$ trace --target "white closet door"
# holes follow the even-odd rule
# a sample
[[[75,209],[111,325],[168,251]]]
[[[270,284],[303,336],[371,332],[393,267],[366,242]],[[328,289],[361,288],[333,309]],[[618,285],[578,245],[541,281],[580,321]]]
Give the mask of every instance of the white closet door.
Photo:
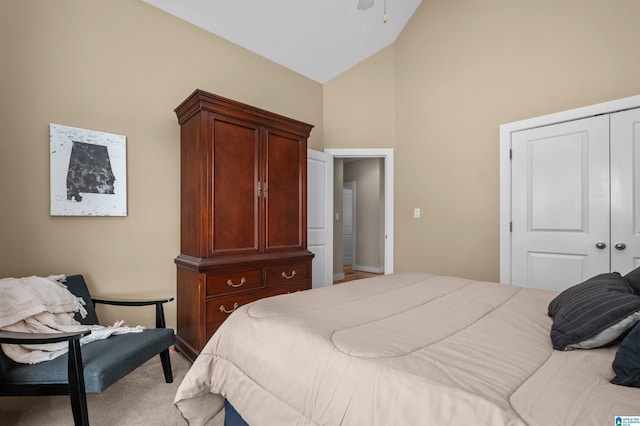
[[[562,290],[598,273],[608,272],[610,267],[609,234],[609,116],[599,116],[532,129],[514,133],[512,139],[512,260],[511,264],[512,284],[530,287]]]
[[[640,170],[640,108],[611,114],[611,245],[611,270],[624,274],[640,265],[640,178],[639,174]]]

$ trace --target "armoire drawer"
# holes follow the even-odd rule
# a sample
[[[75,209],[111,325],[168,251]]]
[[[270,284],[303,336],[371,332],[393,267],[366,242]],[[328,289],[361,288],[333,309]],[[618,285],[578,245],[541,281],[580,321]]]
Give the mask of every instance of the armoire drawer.
[[[239,291],[258,289],[264,287],[261,268],[235,272],[213,273],[206,275],[206,289],[205,291],[206,297],[210,297],[222,295]]]
[[[230,316],[230,314],[240,307],[249,303],[267,296],[265,291],[257,291],[253,292],[233,294],[208,300],[206,302],[206,323],[220,323]]]
[[[208,341],[215,332],[226,319],[236,310],[242,306],[263,298],[285,294],[293,293],[310,289],[310,282],[306,279],[305,281],[276,287],[243,294],[229,295],[209,300],[206,303],[206,340]]]
[[[301,263],[289,265],[273,266],[266,268],[266,278],[267,286],[271,287],[292,284],[300,282],[309,279],[309,263],[305,262],[306,263]]]
[[[305,280],[306,281],[295,283],[297,284],[292,284],[285,286],[280,286],[273,289],[274,293],[273,295],[278,295],[294,293],[299,291],[310,290],[310,285],[309,281]]]

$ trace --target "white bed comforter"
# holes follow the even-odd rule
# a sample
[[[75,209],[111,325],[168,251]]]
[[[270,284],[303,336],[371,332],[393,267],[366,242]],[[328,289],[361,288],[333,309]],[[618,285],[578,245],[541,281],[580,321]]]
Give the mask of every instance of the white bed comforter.
[[[191,425],[203,425],[220,410],[226,397],[250,425],[355,425],[359,426],[472,424],[477,425],[607,425],[618,415],[640,415],[640,390],[609,384],[613,374],[611,367],[616,348],[562,352],[553,351],[549,337],[551,320],[547,315],[547,304],[557,293],[420,273],[401,273],[261,300],[237,309],[210,340],[179,387],[174,403]]]

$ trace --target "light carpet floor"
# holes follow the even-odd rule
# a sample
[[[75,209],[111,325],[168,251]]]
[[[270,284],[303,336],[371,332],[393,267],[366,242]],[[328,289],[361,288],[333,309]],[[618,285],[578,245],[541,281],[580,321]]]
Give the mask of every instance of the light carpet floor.
[[[110,387],[100,394],[87,394],[89,421],[92,426],[170,426],[187,424],[172,403],[178,387],[190,366],[189,362],[179,354],[171,352],[171,357],[174,380],[170,385],[165,382],[159,357],[155,357]],[[73,425],[70,401],[68,396],[42,396],[40,397],[0,397],[0,424],[5,425],[28,426],[68,426]],[[220,413],[207,426],[223,426],[224,413]]]

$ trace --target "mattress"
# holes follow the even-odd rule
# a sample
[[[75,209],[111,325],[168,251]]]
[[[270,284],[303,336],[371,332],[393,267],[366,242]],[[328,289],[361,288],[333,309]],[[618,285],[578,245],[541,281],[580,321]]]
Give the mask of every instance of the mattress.
[[[549,334],[552,321],[547,314],[547,305],[558,294],[554,292],[424,273],[399,273],[259,300],[235,311],[210,340],[187,373],[176,394],[175,404],[190,425],[203,425],[222,409],[225,397],[250,425],[415,425],[434,424],[515,425],[611,425],[615,416],[640,414],[640,389],[613,385],[609,381],[614,375],[611,365],[617,347],[561,352],[552,349]]]

